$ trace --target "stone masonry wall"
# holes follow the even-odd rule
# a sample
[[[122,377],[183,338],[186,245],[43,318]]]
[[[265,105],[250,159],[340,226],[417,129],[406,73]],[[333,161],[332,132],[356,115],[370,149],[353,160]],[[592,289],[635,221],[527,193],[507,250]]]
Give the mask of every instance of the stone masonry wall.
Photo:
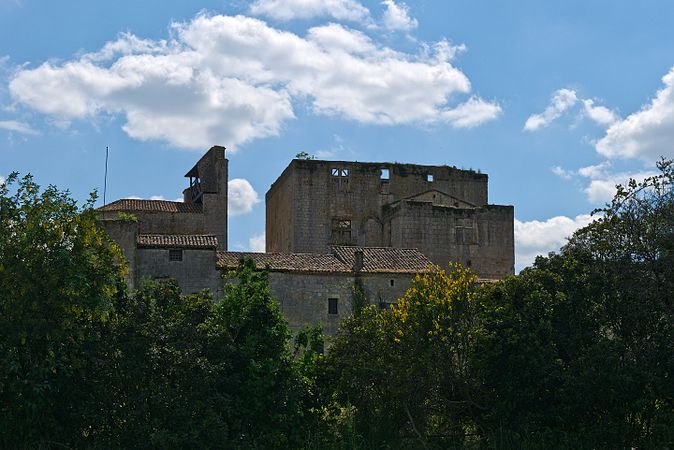
[[[512,206],[489,205],[482,208],[465,209],[437,206],[424,202],[402,202],[387,211],[387,221],[385,230],[390,240],[388,245],[395,247],[417,248],[436,264],[444,268],[448,267],[449,262],[458,262],[471,268],[480,278],[499,279],[514,273],[514,249],[513,232],[514,210]]]
[[[279,301],[282,312],[288,321],[292,331],[296,332],[307,325],[323,324],[325,334],[332,337],[337,331],[339,322],[349,316],[352,312],[352,296],[355,279],[354,274],[334,274],[283,272],[271,272],[269,278],[271,294]],[[385,307],[396,302],[406,291],[409,287],[412,274],[377,274],[362,274],[361,278],[366,296],[370,303],[379,307]],[[338,311],[336,315],[328,313],[328,301],[331,297],[338,300]]]
[[[169,261],[169,248],[138,248],[136,262],[136,287],[144,278],[157,279],[173,278],[177,281],[184,295],[198,292],[204,289],[212,290],[215,299],[221,298],[223,292],[222,288],[223,284],[220,273],[216,268],[216,253],[214,249],[182,249],[182,261]]]
[[[101,220],[97,222],[110,237],[121,249],[124,257],[127,263],[128,272],[125,278],[129,291],[133,291],[135,287],[136,257],[136,241],[138,233],[138,223],[134,221],[124,220],[106,219],[108,220]]]
[[[476,205],[487,204],[487,175],[443,166],[424,166],[404,164],[338,162],[307,160],[294,160],[267,192],[267,251],[327,253],[330,244],[345,244],[365,246],[384,246],[382,206],[432,189],[436,189]],[[348,236],[334,232],[338,221],[350,221],[350,232]],[[382,170],[388,170],[388,179],[382,178]]]

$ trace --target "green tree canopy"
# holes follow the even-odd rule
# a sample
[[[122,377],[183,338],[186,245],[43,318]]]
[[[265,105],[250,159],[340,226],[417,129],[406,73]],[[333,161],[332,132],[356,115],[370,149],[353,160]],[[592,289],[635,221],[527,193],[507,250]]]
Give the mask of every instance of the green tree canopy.
[[[73,441],[83,432],[83,423],[79,408],[87,399],[91,354],[100,338],[100,324],[107,320],[114,300],[124,295],[123,268],[120,264],[120,253],[97,226],[93,209],[94,195],[81,209],[67,194],[51,186],[41,192],[30,175],[19,180],[17,174],[12,174],[0,188],[0,431],[0,446],[8,447],[48,445]]]

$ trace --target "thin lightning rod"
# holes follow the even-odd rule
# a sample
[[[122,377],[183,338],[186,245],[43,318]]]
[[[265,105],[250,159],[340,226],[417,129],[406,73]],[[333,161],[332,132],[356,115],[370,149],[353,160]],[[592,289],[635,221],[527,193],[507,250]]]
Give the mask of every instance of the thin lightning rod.
[[[104,183],[103,201],[103,205],[107,204],[106,203],[107,180],[108,166],[108,158],[109,150],[107,145],[106,147],[105,170]]]

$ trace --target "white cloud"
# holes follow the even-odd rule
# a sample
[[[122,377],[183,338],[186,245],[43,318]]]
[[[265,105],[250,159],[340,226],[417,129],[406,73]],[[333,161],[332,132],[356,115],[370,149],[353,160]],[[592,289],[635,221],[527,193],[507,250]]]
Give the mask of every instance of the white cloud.
[[[525,124],[524,130],[532,132],[549,125],[578,103],[581,102],[583,106],[583,114],[599,125],[606,126],[610,126],[618,120],[617,115],[612,110],[600,105],[595,105],[595,100],[589,99],[583,99],[578,96],[575,90],[567,89],[559,89],[552,97],[550,103],[543,113],[530,115]]]
[[[182,197],[178,197],[172,200],[170,200],[166,198],[162,195],[154,195],[150,197],[150,200],[160,200],[164,201],[183,202],[184,200],[185,199],[181,196]]]
[[[295,19],[308,19],[318,17],[330,17],[338,20],[365,21],[370,17],[370,11],[357,1],[353,0],[257,0],[249,7],[250,14],[268,17],[280,21],[287,21]]]
[[[457,95],[470,94],[471,84],[466,75],[451,64],[451,59],[461,47],[452,47],[443,41],[417,54],[402,53],[380,45],[361,32],[333,24],[311,28],[304,37],[274,28],[259,20],[241,16],[213,16],[199,15],[189,22],[172,24],[172,41],[143,40],[125,33],[100,50],[63,63],[46,62],[36,68],[20,68],[10,82],[10,93],[17,102],[59,120],[91,119],[101,114],[121,115],[127,118],[123,128],[129,136],[141,140],[164,140],[177,147],[201,150],[216,143],[227,144],[230,149],[252,140],[280,134],[285,121],[294,118],[293,99],[308,104],[315,114],[333,115],[363,123],[387,125],[448,123],[456,127],[470,127],[495,118],[500,112],[500,106],[474,97],[462,104],[457,103]]]
[[[616,184],[626,185],[630,178],[640,181],[647,177],[655,175],[655,172],[643,171],[627,173],[628,172],[611,172],[611,164],[608,160],[601,163],[581,168],[577,172],[582,177],[589,178],[589,183],[584,190],[589,201],[596,204],[603,204],[611,201],[616,192]]]
[[[249,247],[250,251],[255,252],[265,252],[265,233],[263,233],[258,235],[254,235],[249,238]]]
[[[442,117],[446,119],[456,128],[471,128],[495,119],[501,114],[502,110],[498,104],[487,102],[480,98],[474,96],[464,103],[459,105],[453,109],[444,111]]]
[[[597,142],[596,147],[597,151],[608,158],[638,158],[652,163],[661,156],[670,157],[674,156],[674,98],[674,66],[662,79],[664,86],[647,105],[643,105],[642,109],[615,123],[608,129],[605,136]]]
[[[0,185],[4,184],[5,182],[5,178],[2,176],[0,176]]]
[[[404,3],[396,4],[394,0],[383,0],[382,3],[386,8],[383,15],[383,22],[385,27],[390,30],[409,31],[417,27],[419,22],[409,14],[409,7]]]
[[[562,168],[562,167],[558,166],[554,166],[550,168],[553,173],[561,178],[568,180],[572,178],[574,174],[573,172]]]
[[[242,215],[251,212],[255,205],[260,202],[259,196],[247,179],[236,178],[228,181],[228,214],[233,217],[233,216]]]
[[[28,124],[21,122],[13,120],[8,120],[4,121],[0,121],[0,128],[5,130],[19,133],[32,135],[37,134],[37,131],[31,128]]]
[[[527,131],[535,131],[542,127],[548,126],[553,121],[561,116],[566,110],[575,105],[578,99],[574,90],[564,89],[559,89],[552,97],[550,105],[545,109],[543,113],[530,115],[523,128]]]
[[[594,101],[590,99],[583,100],[584,111],[587,116],[596,123],[600,125],[610,126],[618,120],[617,116],[614,112],[607,108],[603,106],[595,106]]]
[[[536,220],[524,222],[515,219],[514,228],[516,256],[516,267],[517,271],[532,264],[536,256],[541,255],[546,255],[552,251],[557,251],[566,243],[568,238],[578,229],[585,226],[593,221],[593,217],[584,213],[573,218],[563,216],[559,216],[551,218],[545,221],[540,221]]]

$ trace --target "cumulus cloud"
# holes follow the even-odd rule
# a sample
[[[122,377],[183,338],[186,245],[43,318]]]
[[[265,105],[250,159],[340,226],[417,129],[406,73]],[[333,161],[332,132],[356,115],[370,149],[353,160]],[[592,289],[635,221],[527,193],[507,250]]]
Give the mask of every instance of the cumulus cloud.
[[[545,109],[543,113],[537,114],[532,114],[527,120],[524,127],[525,131],[535,131],[542,127],[548,126],[553,121],[558,118],[567,110],[577,103],[577,97],[575,91],[567,89],[560,89],[553,95],[549,106]]]
[[[532,264],[536,256],[541,255],[546,255],[550,252],[557,251],[566,243],[568,239],[576,230],[589,224],[594,218],[586,213],[572,218],[564,216],[557,216],[544,221],[540,221],[536,220],[524,222],[515,219],[514,227],[516,258],[516,267],[517,271]]]
[[[255,205],[260,202],[259,196],[248,180],[237,178],[228,181],[228,214],[233,217],[251,212]]]
[[[404,3],[396,4],[394,0],[383,0],[382,4],[386,7],[383,14],[383,23],[386,29],[404,31],[406,32],[418,27],[418,21],[414,18],[410,16],[409,7]]]
[[[584,99],[583,102],[584,111],[587,116],[596,123],[601,125],[610,126],[618,120],[617,116],[614,112],[607,108],[603,106],[595,106],[595,102],[590,99]]]
[[[249,12],[254,15],[264,16],[270,18],[281,21],[287,21],[295,19],[308,19],[318,17],[330,17],[338,20],[361,21],[366,21],[370,15],[370,11],[357,1],[351,0],[257,0],[249,7]]]
[[[532,132],[548,126],[554,121],[562,116],[566,112],[580,102],[583,104],[583,114],[599,125],[608,126],[614,123],[618,120],[617,115],[609,109],[603,106],[595,104],[595,100],[580,98],[574,90],[564,88],[555,92],[552,97],[550,103],[542,113],[530,115],[526,121],[523,130]]]
[[[655,171],[619,172],[615,172],[611,170],[611,164],[608,160],[599,164],[583,167],[578,170],[578,175],[589,179],[589,183],[584,190],[589,201],[596,204],[603,204],[609,202],[614,196],[616,192],[616,184],[626,185],[630,178],[641,181],[647,177],[655,175]]]
[[[3,121],[0,121],[0,128],[8,131],[31,135],[37,134],[37,131],[33,129],[26,123],[13,120],[7,120]]]
[[[127,118],[123,128],[129,136],[141,140],[163,140],[179,148],[202,149],[214,143],[228,144],[230,149],[255,139],[278,135],[285,121],[294,118],[293,100],[309,105],[314,114],[332,115],[363,123],[384,125],[448,123],[456,127],[471,127],[495,118],[501,110],[498,105],[474,97],[463,103],[457,102],[457,96],[471,93],[469,78],[450,62],[457,50],[444,41],[416,54],[402,53],[380,45],[361,32],[335,24],[311,28],[304,37],[274,28],[259,20],[243,16],[199,16],[188,22],[173,24],[171,41],[144,40],[124,33],[100,50],[63,63],[46,62],[37,67],[19,69],[10,83],[10,93],[17,102],[60,120],[89,119],[101,114],[121,115]]]
[[[561,178],[568,180],[573,178],[574,173],[559,166],[554,166],[550,168],[553,173]]]
[[[495,119],[501,114],[502,110],[498,104],[488,102],[478,97],[474,96],[464,103],[455,108],[444,111],[442,117],[447,120],[456,128],[471,128]]]
[[[607,130],[606,135],[597,142],[596,147],[597,151],[608,158],[638,158],[651,163],[661,156],[670,157],[674,156],[674,98],[674,67],[661,79],[665,86],[658,91],[653,99],[638,111],[615,123]]]
[[[253,252],[265,252],[265,233],[263,233],[258,235],[254,235],[249,238],[249,250]]]

